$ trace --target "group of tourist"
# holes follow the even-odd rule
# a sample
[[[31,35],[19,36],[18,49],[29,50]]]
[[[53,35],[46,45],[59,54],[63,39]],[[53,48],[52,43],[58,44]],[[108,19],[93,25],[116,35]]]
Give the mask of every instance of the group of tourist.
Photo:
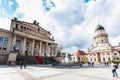
[[[94,62],[89,62],[88,60],[87,64],[88,62],[88,66],[90,66],[94,67]]]
[[[104,61],[104,65],[107,66],[108,66],[109,63]]]
[[[113,77],[118,77],[118,75],[116,70],[118,69],[119,64],[113,61],[111,63],[112,73]],[[93,67],[94,67],[94,62],[87,62],[88,64],[88,66]],[[108,62],[104,62],[104,65],[107,66],[110,64]]]

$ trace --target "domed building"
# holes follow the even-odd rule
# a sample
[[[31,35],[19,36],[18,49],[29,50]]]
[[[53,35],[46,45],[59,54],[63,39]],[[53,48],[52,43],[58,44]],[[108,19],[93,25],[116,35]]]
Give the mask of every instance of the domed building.
[[[105,62],[106,60],[106,62],[110,60],[113,60],[117,58],[120,58],[120,45],[116,46],[112,46],[109,42],[108,38],[108,34],[106,32],[104,27],[98,24],[96,29],[95,30],[93,38],[93,43],[88,49],[88,61],[93,62],[99,63],[100,62]]]

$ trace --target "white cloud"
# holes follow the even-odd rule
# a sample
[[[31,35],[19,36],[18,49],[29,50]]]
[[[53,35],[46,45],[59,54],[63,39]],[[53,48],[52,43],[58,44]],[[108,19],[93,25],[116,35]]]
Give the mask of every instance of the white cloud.
[[[40,22],[40,26],[48,30],[50,30],[55,37],[56,42],[63,46],[64,50],[65,51],[73,53],[78,49],[87,50],[87,49],[92,42],[94,31],[97,26],[98,22],[102,25],[103,25],[106,30],[107,33],[108,31],[109,36],[109,40],[111,43],[112,44],[116,44],[116,42],[119,42],[120,37],[119,27],[120,15],[119,17],[120,11],[119,6],[120,8],[119,1],[120,0],[90,0],[90,1],[86,3],[82,0],[51,0],[54,2],[55,6],[54,8],[50,8],[52,9],[48,12],[46,12],[42,6],[42,0],[17,0],[19,6],[16,11],[14,15],[17,16],[15,15],[22,13],[24,16],[20,19],[26,21],[31,22],[35,19]],[[6,21],[5,18],[4,21]],[[1,19],[0,21],[2,21]]]
[[[19,5],[19,7],[17,11],[22,12],[20,13],[24,13],[24,15],[23,19],[29,21],[31,21],[35,19],[39,19],[40,18],[39,15],[40,15],[44,12],[42,11],[41,10],[41,1],[37,0],[17,0],[17,1]]]
[[[55,36],[57,41],[63,45],[66,49],[67,51],[68,49],[72,50],[71,47],[76,46],[76,49],[81,49],[86,50],[91,43],[92,45],[92,42],[94,31],[97,26],[98,22],[99,23],[105,27],[106,31],[107,33],[108,31],[109,36],[112,36],[112,39],[108,39],[111,40],[109,41],[114,43],[113,39],[116,38],[115,35],[119,35],[119,29],[118,31],[120,17],[119,14],[120,14],[120,10],[118,8],[120,7],[118,3],[119,3],[119,0],[113,1],[115,0],[96,0],[92,0],[87,3],[83,3],[82,1],[74,0],[60,0],[62,1],[53,0],[54,3],[55,1],[56,9],[50,12],[49,16],[57,23],[56,28],[56,34]],[[73,49],[74,51],[75,49],[75,48]],[[77,21],[79,22],[76,22]],[[76,44],[77,43],[79,44]]]
[[[64,48],[63,51],[63,52],[67,52],[73,54],[74,54],[76,50],[77,50],[79,49],[75,46],[72,46],[68,48]]]
[[[5,30],[10,30],[10,26],[9,28],[10,24],[10,20],[7,18],[0,18],[0,28],[7,29]]]

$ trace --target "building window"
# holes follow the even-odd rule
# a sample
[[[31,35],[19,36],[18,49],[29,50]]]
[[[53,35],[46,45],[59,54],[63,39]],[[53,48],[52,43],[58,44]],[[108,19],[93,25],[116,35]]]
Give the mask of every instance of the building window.
[[[22,31],[23,30],[23,26],[21,26]]]
[[[52,45],[50,48],[50,52],[52,55]]]
[[[92,54],[89,55],[92,56]]]
[[[82,60],[83,62],[83,58],[82,56]]]
[[[92,57],[91,60],[92,62]]]
[[[96,58],[94,58],[94,61],[96,61]]]
[[[4,44],[8,44],[8,38],[5,38],[4,40]]]
[[[2,49],[2,45],[0,43],[0,51]]]
[[[101,42],[103,43],[103,39]]]
[[[105,61],[105,58],[103,58],[103,61]]]
[[[29,28],[26,29],[29,30]]]
[[[18,50],[19,50],[20,44],[20,40],[16,40],[15,49]]]
[[[18,30],[18,25],[17,23],[15,28]]]
[[[117,55],[117,53],[114,53],[114,55]]]
[[[27,41],[26,43],[26,47],[29,47],[29,43]]]
[[[0,37],[0,44],[4,43],[3,42],[3,37]]]
[[[0,51],[2,49],[3,37],[0,37]]]
[[[20,45],[20,40],[16,40],[16,46]]]
[[[4,45],[3,47],[3,51],[4,49],[6,52],[7,46],[8,45]]]
[[[38,31],[40,31],[40,28],[38,28]]]
[[[26,27],[24,27],[24,30],[26,30]]]
[[[5,50],[7,49],[8,42],[8,38],[6,38],[0,37],[0,51],[2,48],[2,46],[4,51]],[[4,44],[3,42],[4,39]],[[2,45],[3,43],[3,46]]]

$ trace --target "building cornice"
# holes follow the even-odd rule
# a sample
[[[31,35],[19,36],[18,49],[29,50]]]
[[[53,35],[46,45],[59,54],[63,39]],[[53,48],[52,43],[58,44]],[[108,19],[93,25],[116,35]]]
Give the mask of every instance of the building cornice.
[[[45,30],[45,29],[38,25],[36,25],[32,23],[23,21],[17,20],[12,19],[13,22],[15,22],[28,26],[32,28],[36,28],[36,29],[40,28],[44,31],[50,34],[51,34],[50,31]]]

